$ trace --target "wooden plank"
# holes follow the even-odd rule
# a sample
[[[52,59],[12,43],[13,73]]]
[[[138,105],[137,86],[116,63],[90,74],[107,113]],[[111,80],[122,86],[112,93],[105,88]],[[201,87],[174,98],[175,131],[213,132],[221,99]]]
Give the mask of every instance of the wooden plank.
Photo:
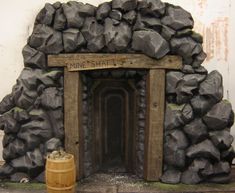
[[[80,116],[81,112],[80,108],[81,100],[81,85],[79,72],[68,72],[67,68],[65,68],[64,71],[64,112],[66,112],[64,115],[65,138],[65,148],[66,152],[68,152],[74,155],[76,168],[77,178],[78,180],[80,177],[80,165],[79,158],[80,160],[79,141],[79,131],[80,125],[82,120],[81,119],[82,116]]]
[[[165,97],[165,70],[159,69],[149,70],[147,89],[147,101],[148,99],[147,108],[147,122],[145,142],[145,157],[144,176],[146,180],[151,181],[159,181],[160,176],[162,175],[163,159],[163,137],[164,119]]]
[[[62,54],[58,55],[48,55],[48,66],[53,67],[62,67],[67,66],[69,71],[95,70],[96,69],[112,69],[122,68],[145,69],[180,69],[182,66],[182,59],[178,56],[168,55],[163,58],[159,60],[151,58],[143,54]]]

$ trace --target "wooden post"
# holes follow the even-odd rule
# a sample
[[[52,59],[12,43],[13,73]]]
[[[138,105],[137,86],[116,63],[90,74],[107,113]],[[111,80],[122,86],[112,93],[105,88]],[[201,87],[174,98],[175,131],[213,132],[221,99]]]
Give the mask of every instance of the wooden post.
[[[64,115],[65,140],[65,151],[74,155],[76,168],[77,179],[80,179],[81,174],[80,159],[80,153],[79,149],[80,149],[79,143],[80,143],[79,139],[80,133],[79,135],[79,130],[81,123],[81,106],[82,102],[81,95],[81,84],[79,72],[69,72],[66,67],[65,69],[64,67],[64,112],[66,112]]]
[[[148,181],[158,181],[162,174],[163,164],[163,137],[164,119],[165,97],[165,70],[161,69],[150,69],[147,81],[147,98],[148,102],[147,111],[147,123],[145,137],[145,159],[144,174],[144,178]]]

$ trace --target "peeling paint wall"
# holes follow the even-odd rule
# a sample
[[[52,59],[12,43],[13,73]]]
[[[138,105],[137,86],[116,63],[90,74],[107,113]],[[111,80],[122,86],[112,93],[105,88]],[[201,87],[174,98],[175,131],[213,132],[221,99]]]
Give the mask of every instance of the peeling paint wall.
[[[191,12],[195,21],[195,31],[204,35],[204,49],[208,56],[204,64],[205,67],[210,71],[216,69],[222,73],[224,78],[224,98],[229,99],[232,103],[235,109],[235,82],[234,78],[235,74],[235,51],[235,1],[229,0],[168,0],[164,0],[170,3],[181,6],[190,12]],[[23,67],[23,60],[21,52],[22,48],[26,44],[27,38],[31,33],[34,20],[36,15],[46,2],[54,2],[57,0],[22,0],[18,1],[12,0],[4,1],[6,0],[0,0],[0,26],[4,26],[0,31],[0,57],[1,61],[0,76],[0,100],[7,94],[11,92],[11,89],[20,73]],[[97,5],[106,0],[78,0],[96,5]],[[232,129],[233,134],[235,137],[235,125]],[[1,159],[1,144],[0,146],[0,161]],[[68,2],[65,0],[61,0],[61,2]],[[0,132],[0,142],[2,137]]]

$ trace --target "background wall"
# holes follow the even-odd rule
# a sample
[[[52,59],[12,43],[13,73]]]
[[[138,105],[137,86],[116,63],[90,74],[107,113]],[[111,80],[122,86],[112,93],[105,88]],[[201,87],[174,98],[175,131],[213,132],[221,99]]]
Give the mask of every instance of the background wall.
[[[207,59],[204,63],[204,66],[210,71],[216,69],[221,72],[224,78],[224,97],[232,102],[232,103],[235,110],[235,79],[233,82],[233,76],[235,76],[235,53],[233,54],[235,47],[235,1],[229,0],[190,0],[162,0],[182,7],[191,12],[195,21],[195,26],[194,30],[204,35],[204,49],[208,55]],[[52,3],[57,1],[55,0],[7,0],[0,0],[0,27],[1,25],[0,35],[0,100],[7,94],[11,92],[12,87],[15,83],[23,67],[23,58],[21,52],[27,40],[31,33],[36,15],[44,5],[47,2]],[[97,5],[108,0],[77,0],[82,2]],[[235,125],[231,130],[235,138]],[[0,143],[0,161],[2,148]],[[0,142],[2,139],[2,134],[0,131]],[[68,2],[65,0],[59,0],[62,2]]]

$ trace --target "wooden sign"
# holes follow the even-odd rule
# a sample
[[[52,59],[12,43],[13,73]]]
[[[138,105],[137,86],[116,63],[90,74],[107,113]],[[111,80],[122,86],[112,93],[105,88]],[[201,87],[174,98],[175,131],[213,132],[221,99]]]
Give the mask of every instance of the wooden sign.
[[[139,69],[180,69],[182,66],[182,61],[180,57],[176,56],[167,56],[159,60],[154,59],[142,54],[62,54],[58,55],[48,55],[48,65],[52,67],[55,66],[67,67],[69,71],[80,71],[87,70],[108,69],[126,68]]]

